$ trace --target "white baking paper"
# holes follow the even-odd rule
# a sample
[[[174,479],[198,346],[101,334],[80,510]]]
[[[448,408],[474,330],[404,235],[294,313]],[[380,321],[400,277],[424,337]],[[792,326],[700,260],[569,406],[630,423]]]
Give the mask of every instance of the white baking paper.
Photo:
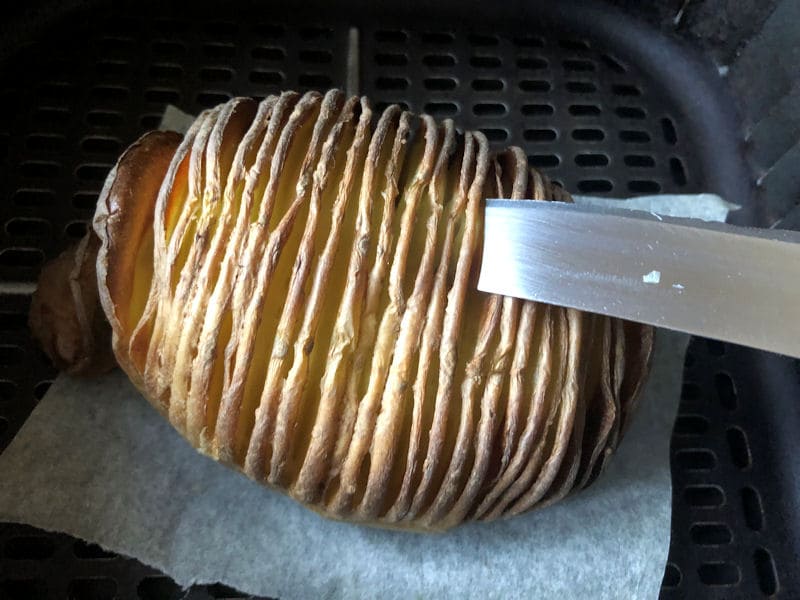
[[[137,559],[172,576],[180,585],[219,581],[245,592],[283,598],[516,598],[657,599],[670,540],[671,491],[668,453],[670,432],[678,404],[686,336],[659,331],[652,374],[631,427],[606,473],[590,488],[551,507],[501,522],[468,524],[444,534],[425,534],[390,531],[326,520],[279,493],[263,487],[195,452],[137,392],[120,370],[93,381],[60,376],[0,459],[0,519],[67,533]]]
[[[0,520],[27,523],[47,530],[62,531],[156,567],[182,584],[221,582],[247,593],[284,598],[531,598],[616,599],[657,598],[669,547],[671,504],[669,439],[679,400],[683,360],[688,336],[659,330],[652,372],[630,429],[608,469],[591,488],[543,510],[500,522],[468,524],[439,535],[391,531],[330,521],[194,451],[140,395],[119,370],[93,381],[60,376],[0,458]],[[720,215],[717,201],[697,202],[688,216]]]
[[[728,213],[740,209],[738,205],[730,203],[717,195],[706,193],[702,194],[664,194],[633,197],[622,200],[603,197],[572,195],[575,204],[603,208],[624,208],[630,210],[650,212],[659,216],[690,218],[713,222],[725,222]]]

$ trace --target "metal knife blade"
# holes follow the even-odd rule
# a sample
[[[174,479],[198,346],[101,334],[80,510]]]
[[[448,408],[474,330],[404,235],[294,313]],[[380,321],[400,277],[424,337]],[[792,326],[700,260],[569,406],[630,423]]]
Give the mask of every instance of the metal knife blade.
[[[651,213],[545,201],[488,200],[485,213],[483,257],[478,286],[479,290],[585,310],[798,357],[800,356],[800,233],[744,228],[718,223],[659,216]]]

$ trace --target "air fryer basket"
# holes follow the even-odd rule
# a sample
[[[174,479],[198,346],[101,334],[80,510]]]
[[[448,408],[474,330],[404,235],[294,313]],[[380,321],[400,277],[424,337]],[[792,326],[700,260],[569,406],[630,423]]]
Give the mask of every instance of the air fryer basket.
[[[42,263],[84,235],[104,178],[121,150],[144,132],[156,126],[167,102],[193,113],[237,95],[261,97],[285,89],[325,89],[336,86],[368,95],[379,107],[398,102],[415,111],[454,119],[459,127],[482,129],[494,146],[519,144],[533,164],[572,191],[620,196],[666,192],[716,191],[744,208],[734,219],[751,223],[758,213],[740,150],[740,129],[717,72],[684,46],[605,5],[505,8],[506,15],[485,15],[493,3],[478,4],[452,18],[453,12],[371,10],[366,6],[279,14],[263,5],[249,6],[246,19],[232,11],[172,11],[162,3],[114,8],[64,5],[22,20],[2,41],[0,112],[0,451],[8,445],[57,373],[31,342],[26,325],[30,294]],[[695,338],[686,359],[682,402],[672,439],[673,519],[670,551],[661,598],[791,597],[799,592],[798,553],[800,535],[799,462],[793,459],[791,442],[800,430],[800,373],[794,360]],[[0,524],[0,598],[179,598],[184,594],[170,579],[148,567],[68,537],[14,524]],[[245,597],[217,584],[192,588],[190,598]]]

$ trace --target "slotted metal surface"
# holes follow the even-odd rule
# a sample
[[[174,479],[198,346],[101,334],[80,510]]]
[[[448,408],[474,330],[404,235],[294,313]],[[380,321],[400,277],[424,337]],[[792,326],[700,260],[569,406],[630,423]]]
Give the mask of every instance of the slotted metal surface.
[[[348,27],[359,27],[360,90],[381,107],[393,102],[441,118],[452,117],[460,127],[482,129],[495,147],[518,144],[534,164],[571,191],[615,195],[702,191],[709,172],[694,147],[704,131],[693,130],[657,77],[590,40],[563,35],[551,28],[522,32],[459,26],[436,29],[409,21],[366,21],[343,14],[311,22],[303,18],[222,21],[217,18],[165,15],[158,5],[132,12],[77,14],[0,65],[5,87],[0,92],[0,276],[5,294],[0,295],[0,449],[7,446],[56,373],[31,343],[26,326],[29,298],[23,291],[33,283],[43,262],[83,235],[106,173],[124,147],[158,123],[166,102],[192,113],[236,95],[262,96],[285,89],[345,87]],[[760,407],[763,385],[752,366],[754,353],[697,340],[689,351],[682,405],[671,445],[674,493],[672,542],[662,590],[662,598],[791,596],[796,581],[792,527],[782,495],[769,480],[779,467],[774,441],[765,440]],[[11,598],[178,598],[184,595],[169,579],[129,558],[108,554],[63,535],[52,535],[22,525],[0,524],[0,596]],[[245,597],[223,586],[197,586],[188,593],[191,598]]]
[[[769,399],[763,380],[751,372],[769,354],[708,340],[694,339],[687,354],[681,403],[671,442],[673,485],[673,528],[669,565],[666,571],[663,598],[687,597],[694,590],[708,590],[707,596],[749,598],[781,596],[791,598],[796,596],[796,531],[784,514],[791,511],[792,472],[786,472],[783,446],[787,441],[770,421],[777,418],[792,424],[800,411],[781,415],[763,406]],[[797,368],[798,360],[774,357],[791,371]]]
[[[364,91],[380,106],[397,103],[438,118],[451,117],[463,128],[481,129],[496,148],[517,144],[525,150],[532,165],[542,170],[570,190],[586,193],[627,195],[698,189],[697,175],[686,170],[693,157],[688,139],[679,139],[675,115],[656,87],[638,72],[602,49],[594,49],[586,40],[530,33],[501,35],[463,27],[437,31],[366,26],[362,76]]]

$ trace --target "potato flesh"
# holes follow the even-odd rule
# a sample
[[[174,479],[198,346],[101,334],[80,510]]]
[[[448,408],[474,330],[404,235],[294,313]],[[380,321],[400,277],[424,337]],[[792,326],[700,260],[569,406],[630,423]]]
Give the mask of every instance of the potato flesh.
[[[153,222],[127,251],[137,253],[132,290],[103,304],[127,307],[131,326],[115,328],[115,347],[121,363],[178,430],[203,452],[245,471],[250,477],[273,485],[328,516],[391,526],[442,530],[468,519],[492,519],[554,501],[593,479],[616,444],[629,407],[644,375],[652,336],[646,328],[561,308],[485,294],[474,290],[480,259],[483,197],[563,199],[565,194],[529,168],[522,152],[513,148],[493,158],[481,133],[457,134],[449,121],[440,125],[391,107],[374,125],[368,102],[334,93],[286,93],[260,103],[238,99],[201,115],[177,152],[157,198],[141,199]],[[112,265],[115,259],[104,219],[94,224],[104,244],[98,259]],[[627,369],[628,345],[637,353]]]

